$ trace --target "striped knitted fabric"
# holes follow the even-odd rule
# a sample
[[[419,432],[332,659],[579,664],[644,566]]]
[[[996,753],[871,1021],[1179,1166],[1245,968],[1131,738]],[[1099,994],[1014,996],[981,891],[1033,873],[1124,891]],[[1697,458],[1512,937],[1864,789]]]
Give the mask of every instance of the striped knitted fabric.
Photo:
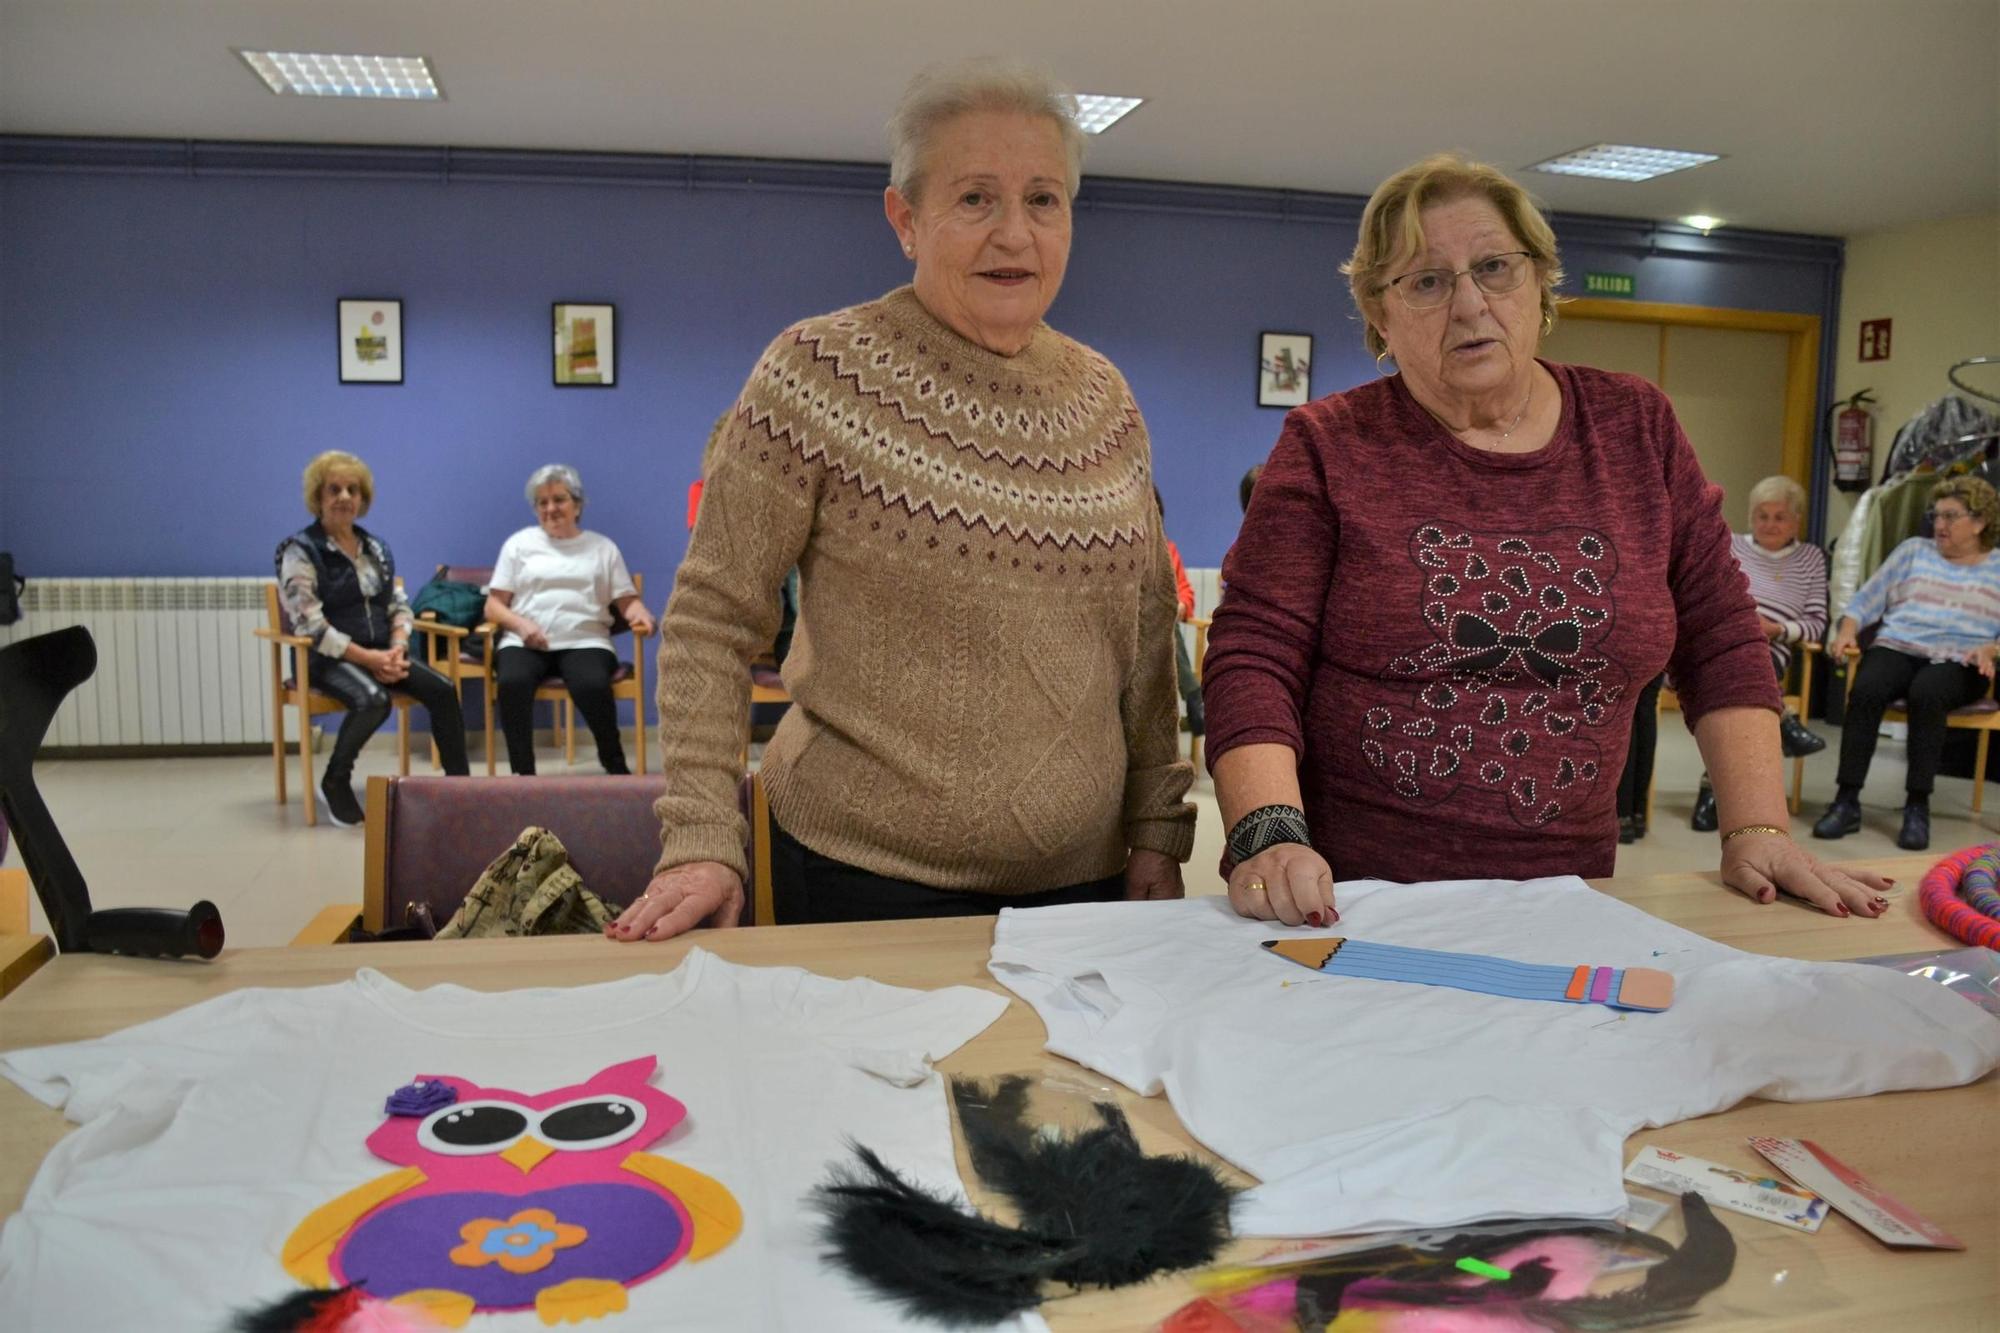
[[[1825,552],[1815,545],[1795,541],[1775,553],[1763,549],[1750,534],[1734,534],[1731,547],[1748,580],[1750,593],[1761,615],[1784,626],[1783,638],[1772,642],[1771,653],[1778,677],[1785,677],[1794,645],[1807,641],[1824,642],[1828,618],[1828,564]]]
[[[748,713],[745,661],[768,645],[778,623],[777,587],[793,565],[802,575],[797,629],[782,673],[795,703],[764,754],[762,774],[777,823],[812,850],[876,873],[948,889],[1019,894],[1116,875],[1133,847],[1186,858],[1192,846],[1191,768],[1177,757],[1173,580],[1153,499],[1148,436],[1124,381],[1106,359],[1043,325],[1020,355],[1003,359],[937,323],[906,287],[880,300],[794,325],[760,359],[712,456],[696,526],[662,624],[659,694],[664,770],[662,867],[699,859],[743,865],[735,790]]]

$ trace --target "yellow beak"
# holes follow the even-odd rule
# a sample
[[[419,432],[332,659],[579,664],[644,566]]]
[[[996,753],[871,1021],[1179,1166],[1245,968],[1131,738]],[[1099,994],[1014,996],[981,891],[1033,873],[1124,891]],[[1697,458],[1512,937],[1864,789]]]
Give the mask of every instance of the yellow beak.
[[[556,1150],[532,1136],[525,1136],[500,1154],[501,1158],[517,1168],[524,1174],[529,1173]]]

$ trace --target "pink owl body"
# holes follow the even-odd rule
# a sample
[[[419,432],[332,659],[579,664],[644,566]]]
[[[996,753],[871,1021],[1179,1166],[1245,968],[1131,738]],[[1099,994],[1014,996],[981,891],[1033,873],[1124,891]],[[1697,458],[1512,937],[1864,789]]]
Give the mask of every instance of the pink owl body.
[[[695,1219],[676,1193],[634,1167],[655,1160],[643,1151],[685,1118],[684,1105],[646,1083],[657,1061],[648,1057],[606,1069],[583,1084],[535,1095],[483,1087],[452,1077],[424,1076],[391,1099],[391,1115],[366,1141],[370,1150],[386,1161],[420,1170],[424,1179],[361,1214],[336,1245],[330,1266],[334,1278],[383,1300],[416,1290],[461,1292],[483,1311],[531,1307],[544,1289],[580,1279],[628,1286],[645,1281],[687,1257],[695,1240]]]

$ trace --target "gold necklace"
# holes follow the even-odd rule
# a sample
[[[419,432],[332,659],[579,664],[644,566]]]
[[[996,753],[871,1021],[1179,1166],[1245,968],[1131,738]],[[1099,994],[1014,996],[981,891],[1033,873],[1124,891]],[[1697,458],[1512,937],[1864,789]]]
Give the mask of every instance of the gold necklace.
[[[1532,401],[1535,384],[1531,376],[1529,392],[1524,401],[1522,406],[1513,421],[1494,443],[1494,449],[1506,442],[1522,422]],[[1455,435],[1461,435],[1474,429],[1472,425],[1462,428],[1452,427],[1435,413],[1431,413],[1436,420],[1443,424]]]

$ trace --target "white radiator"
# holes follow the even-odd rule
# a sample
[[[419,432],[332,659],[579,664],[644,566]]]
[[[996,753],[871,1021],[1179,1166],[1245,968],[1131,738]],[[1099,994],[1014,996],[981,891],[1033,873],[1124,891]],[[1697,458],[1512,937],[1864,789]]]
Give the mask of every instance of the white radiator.
[[[22,619],[0,629],[0,644],[78,624],[90,629],[98,655],[97,671],[62,704],[44,743],[61,747],[230,745],[271,742],[272,697],[267,645],[251,633],[265,624],[265,579],[253,578],[30,578],[21,600]]]

